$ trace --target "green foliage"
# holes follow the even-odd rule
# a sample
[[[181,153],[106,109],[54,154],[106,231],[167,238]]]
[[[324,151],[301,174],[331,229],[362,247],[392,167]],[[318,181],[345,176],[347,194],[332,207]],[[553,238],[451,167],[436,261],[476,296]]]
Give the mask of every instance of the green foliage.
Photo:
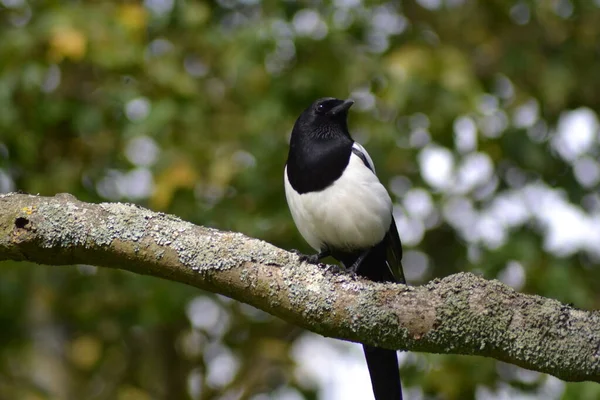
[[[300,111],[319,96],[355,97],[349,124],[356,139],[367,145],[382,179],[400,206],[397,216],[407,255],[405,261],[409,282],[417,284],[466,269],[504,280],[524,291],[558,299],[589,310],[600,306],[597,240],[600,174],[597,117],[593,110],[600,110],[600,75],[597,71],[600,2],[575,0],[539,2],[505,0],[405,1],[400,5],[370,1],[299,2],[249,1],[48,2],[3,0],[0,9],[0,191],[19,190],[47,195],[66,191],[85,201],[130,201],[201,224],[241,232],[287,248],[308,249],[297,234],[286,207],[282,181],[289,132]],[[247,306],[176,284],[123,272],[89,267],[53,268],[2,263],[0,287],[0,397],[15,399],[77,398],[96,399],[265,398],[259,394],[314,399],[318,390],[294,373],[293,343],[303,332]],[[534,393],[540,398],[593,399],[599,396],[597,384],[567,384],[477,357],[410,355],[401,367],[407,389],[442,399],[485,398],[485,393]],[[574,115],[587,122],[577,126]]]

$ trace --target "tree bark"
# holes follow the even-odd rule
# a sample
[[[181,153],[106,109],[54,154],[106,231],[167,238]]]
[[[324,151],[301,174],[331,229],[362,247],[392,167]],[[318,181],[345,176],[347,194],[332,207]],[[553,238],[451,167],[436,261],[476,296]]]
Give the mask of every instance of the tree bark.
[[[600,312],[580,310],[540,296],[521,294],[497,281],[489,281],[468,273],[461,273],[417,287],[394,284],[374,283],[320,266],[300,262],[297,256],[263,241],[247,237],[241,234],[197,226],[170,215],[153,212],[135,205],[116,203],[93,204],[81,202],[69,194],[46,197],[21,194],[0,195],[0,260],[28,261],[48,265],[88,264],[131,271],[187,284],[250,304],[285,320],[326,336],[393,349],[437,353],[487,356],[533,370],[548,373],[567,381],[600,381]]]

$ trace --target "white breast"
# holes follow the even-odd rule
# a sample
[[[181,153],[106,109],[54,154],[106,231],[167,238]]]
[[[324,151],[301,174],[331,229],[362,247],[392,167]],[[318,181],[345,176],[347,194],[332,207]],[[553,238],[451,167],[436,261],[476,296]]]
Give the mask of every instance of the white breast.
[[[352,154],[345,171],[332,185],[321,191],[299,194],[292,188],[289,182],[286,169],[284,174],[286,198],[292,215],[298,230],[309,245],[318,251],[323,250],[325,245],[340,250],[356,250],[369,248],[381,241],[390,227],[392,215],[392,203],[389,195],[374,173],[366,167],[360,158]]]

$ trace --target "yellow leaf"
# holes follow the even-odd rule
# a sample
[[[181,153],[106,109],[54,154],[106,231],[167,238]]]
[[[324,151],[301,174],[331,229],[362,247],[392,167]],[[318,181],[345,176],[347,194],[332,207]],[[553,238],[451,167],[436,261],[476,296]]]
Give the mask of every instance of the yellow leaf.
[[[71,344],[69,354],[73,363],[82,369],[88,369],[95,365],[101,354],[101,344],[97,339],[91,336],[81,336],[73,341]]]
[[[169,205],[175,192],[180,188],[193,188],[199,176],[187,160],[180,160],[172,165],[160,174],[156,179],[155,189],[150,201],[151,208],[159,210],[166,209]]]
[[[125,4],[120,6],[117,12],[117,18],[120,23],[125,27],[131,31],[137,32],[142,30],[146,28],[148,15],[146,9],[140,4]]]
[[[87,44],[87,38],[82,32],[72,27],[66,26],[60,26],[55,28],[51,36],[50,41],[49,58],[55,62],[59,62],[66,58],[70,58],[75,61],[81,60],[85,55]]]

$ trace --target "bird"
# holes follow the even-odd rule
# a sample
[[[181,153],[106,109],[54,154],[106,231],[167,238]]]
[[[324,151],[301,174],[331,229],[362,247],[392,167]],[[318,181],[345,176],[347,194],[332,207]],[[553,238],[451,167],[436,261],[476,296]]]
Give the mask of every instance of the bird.
[[[326,257],[331,256],[340,262],[344,268],[350,272],[375,282],[387,282],[406,283],[402,266],[402,245],[392,212],[392,199],[376,175],[373,161],[363,146],[353,140],[348,129],[348,111],[355,101],[327,97],[316,100],[300,114],[293,127],[290,139],[288,156],[284,171],[284,183],[286,199],[294,222],[301,236],[318,253],[310,255],[300,255],[305,262],[316,263]],[[375,400],[398,400],[403,398],[396,351],[363,345]]]

